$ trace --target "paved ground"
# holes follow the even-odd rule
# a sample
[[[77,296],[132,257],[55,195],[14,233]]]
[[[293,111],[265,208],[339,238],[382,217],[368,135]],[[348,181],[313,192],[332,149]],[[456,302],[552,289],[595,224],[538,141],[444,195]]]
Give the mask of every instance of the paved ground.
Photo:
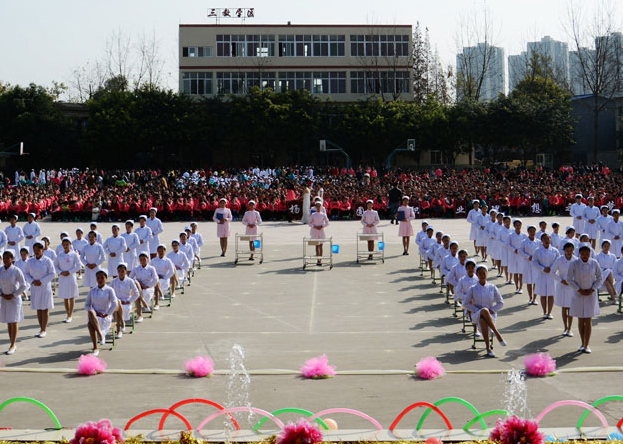
[[[302,272],[302,237],[309,233],[305,226],[283,223],[264,224],[266,259],[264,263],[233,265],[233,248],[225,259],[218,257],[214,223],[200,224],[208,245],[203,249],[204,265],[187,292],[138,327],[136,333],[124,336],[114,351],[104,350],[101,354],[111,369],[181,369],[185,359],[208,353],[221,371],[229,368],[228,357],[234,343],[244,346],[247,369],[298,369],[306,359],[325,353],[339,370],[411,370],[420,358],[433,355],[443,362],[447,370],[505,370],[522,367],[522,357],[530,352],[549,351],[561,369],[623,365],[623,319],[613,306],[604,307],[594,326],[591,355],[576,354],[579,338],[563,338],[558,309],[553,321],[542,321],[539,308],[526,306],[526,295],[512,295],[510,287],[500,287],[506,303],[498,322],[509,345],[505,350],[496,345],[497,359],[486,359],[482,350],[472,351],[471,342],[432,282],[415,271],[417,255],[402,256],[396,227],[384,221],[380,228],[386,233],[387,255],[385,264],[355,264],[355,235],[359,222],[333,223],[327,231],[341,247],[333,270],[313,268]],[[415,401],[433,401],[450,395],[469,399],[481,411],[504,407],[505,377],[499,374],[450,374],[436,381],[420,381],[406,375],[342,375],[326,381],[307,381],[292,375],[252,375],[249,397],[253,405],[270,411],[281,407],[299,407],[314,411],[332,407],[350,407],[366,412],[387,427],[401,410]],[[172,374],[106,374],[87,378],[65,373],[0,373],[0,401],[16,396],[31,396],[51,406],[65,426],[108,416],[118,426],[145,409],[164,408],[182,399],[194,397],[208,398],[224,404],[228,402],[227,375],[198,380]],[[3,366],[39,369],[74,368],[78,357],[90,350],[83,306],[84,290],[72,325],[63,324],[62,302],[54,311],[47,338],[36,339],[36,314],[26,307],[26,320],[21,325],[17,354],[0,357]],[[594,400],[607,395],[619,394],[623,373],[600,373],[595,371],[528,380],[528,400],[533,416],[552,402],[565,399]],[[39,428],[51,425],[33,406],[13,404],[0,414],[0,427]],[[579,418],[580,409],[568,407],[555,411],[544,420],[546,426],[571,426]],[[433,223],[468,248],[466,221],[442,220]],[[212,409],[189,405],[181,409],[195,427]],[[460,406],[443,407],[455,424],[461,426],[472,416]],[[61,230],[73,231],[77,224],[43,223],[43,231],[56,239]],[[602,408],[611,424],[623,416],[621,403],[610,403]],[[367,424],[354,417],[334,415],[343,428],[365,428]],[[170,241],[183,224],[166,223],[164,240]],[[136,424],[139,429],[155,428],[159,418],[151,417]],[[401,427],[414,426],[419,415],[406,417]],[[442,427],[442,423],[431,414],[426,427]],[[0,350],[8,347],[5,332],[0,337]],[[110,226],[102,223],[100,231],[107,235]],[[569,221],[557,218],[563,227]],[[597,424],[590,416],[586,424]],[[171,418],[171,426],[180,424]]]

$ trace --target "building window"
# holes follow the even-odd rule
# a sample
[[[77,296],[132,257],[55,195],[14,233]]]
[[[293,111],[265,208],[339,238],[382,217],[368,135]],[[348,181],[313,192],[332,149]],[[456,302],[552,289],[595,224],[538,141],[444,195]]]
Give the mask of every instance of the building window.
[[[369,94],[392,93],[402,94],[410,92],[410,79],[408,71],[354,71],[350,73],[351,83],[351,93],[356,94]]]
[[[244,57],[246,53],[246,42],[245,35],[231,35],[231,57]]]
[[[381,56],[392,57],[396,56],[401,57],[408,56],[409,35],[350,35],[351,49],[351,56],[355,57],[359,57],[368,56],[366,57]]]
[[[312,56],[312,39],[311,35],[295,35],[296,49],[296,57],[307,57]]]
[[[261,57],[271,57],[275,56],[275,35],[261,35],[260,38],[260,44],[259,49],[256,56]]]
[[[314,35],[312,41],[313,39],[313,56],[318,57],[328,57],[329,51],[328,35]]]
[[[351,47],[351,57],[360,57],[365,56],[364,35],[350,35]]]
[[[296,72],[279,72],[279,91],[282,92],[291,91],[295,90]]]
[[[431,164],[433,165],[437,165],[442,164],[442,155],[441,151],[437,150],[432,150],[430,153]]]
[[[182,47],[182,56],[185,57],[212,57],[212,47]]]
[[[305,90],[312,91],[312,72],[296,72],[295,75],[296,79],[295,88],[297,90]]]
[[[218,95],[232,94],[239,94],[244,92],[244,83],[245,77],[244,73],[234,72],[216,72],[217,90]]]
[[[279,35],[279,57],[295,57],[295,35]]]
[[[366,92],[365,73],[361,71],[355,71],[350,73],[351,83],[351,94],[365,94]]]
[[[410,37],[409,35],[397,35],[399,36],[395,36],[396,44],[395,42],[396,48],[396,56],[401,57],[405,57],[409,55],[408,52],[409,43]]]
[[[247,50],[245,55],[249,57],[253,56],[257,56],[259,54],[260,42],[260,35],[246,35],[246,45]],[[239,36],[244,38],[245,36]]]
[[[208,95],[212,94],[212,72],[182,72],[182,89],[183,93],[193,95]]]
[[[411,89],[410,88],[410,77],[408,71],[396,71],[395,74],[396,93],[409,93]]]
[[[246,72],[245,87],[245,91],[248,93],[251,89],[255,87],[259,88],[263,90],[269,88],[274,90],[275,86],[275,73],[257,72]]]
[[[231,57],[231,40],[229,35],[217,35],[216,41],[217,47],[217,57]]]
[[[365,56],[378,56],[380,51],[379,50],[379,36],[375,35],[365,35]]]
[[[343,57],[345,54],[345,35],[329,35],[329,55],[333,57]]]

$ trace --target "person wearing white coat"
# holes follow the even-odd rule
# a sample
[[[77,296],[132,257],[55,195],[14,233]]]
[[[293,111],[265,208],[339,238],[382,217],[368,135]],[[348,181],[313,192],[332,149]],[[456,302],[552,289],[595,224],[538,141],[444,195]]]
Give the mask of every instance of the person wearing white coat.
[[[573,226],[575,230],[576,235],[579,236],[579,234],[584,232],[585,226],[584,214],[584,210],[586,206],[582,201],[582,194],[575,194],[576,202],[570,206],[570,214],[573,218]]]
[[[521,265],[523,269],[522,274],[522,281],[526,286],[528,293],[529,300],[528,305],[536,305],[536,296],[534,289],[536,282],[536,271],[533,265],[533,257],[534,253],[539,246],[541,246],[541,242],[536,239],[536,227],[530,224],[527,228],[528,236],[523,240],[519,249],[519,253],[523,260]]]
[[[508,215],[503,215],[502,219],[503,221],[503,225],[500,229],[499,227],[497,235],[498,246],[500,250],[500,262],[501,268],[505,276],[506,284],[511,284],[512,274],[509,273],[508,266],[509,261],[510,251],[507,247],[507,243],[508,237],[513,231],[510,225],[511,219]],[[498,277],[502,275],[502,273],[498,273]]]
[[[76,238],[72,240],[72,246],[73,250],[77,253],[80,258],[85,246],[88,245],[88,241],[84,237],[84,231],[79,226],[76,230]],[[82,268],[78,271],[77,278],[82,279]],[[84,266],[84,264],[81,265]]]
[[[143,252],[149,253],[149,243],[153,236],[151,229],[146,224],[147,216],[143,215],[139,215],[139,227],[136,228],[135,231],[139,238],[139,246],[137,249],[137,255]]]
[[[487,224],[490,220],[490,217],[488,213],[488,208],[486,204],[481,205],[481,212],[476,219],[478,229],[476,239],[476,248],[480,250],[480,254],[484,262],[487,258],[487,248],[488,234],[486,231]]]
[[[104,243],[104,250],[108,257],[107,266],[108,264],[108,275],[114,278],[117,276],[117,265],[123,261],[123,255],[127,249],[125,239],[119,235],[120,229],[119,225],[113,224],[111,229],[112,231],[112,236],[107,239]]]
[[[26,267],[26,263],[29,258],[30,253],[28,247],[24,246],[20,248],[19,256],[14,260],[14,265],[22,271],[22,274],[26,275],[25,274]],[[30,300],[28,293],[30,289],[30,285],[26,281],[26,288],[22,295],[22,301],[26,301]]]
[[[564,329],[563,336],[573,337],[573,333],[571,332],[573,317],[569,315],[570,305],[575,293],[575,291],[566,280],[568,274],[568,270],[571,263],[575,258],[574,253],[575,246],[573,242],[566,242],[563,246],[564,254],[558,256],[552,268],[551,275],[556,280],[555,297],[555,305],[561,307],[562,317]]]
[[[192,230],[188,225],[184,230],[186,233],[186,241],[191,245],[193,253],[193,269],[196,269],[199,262],[199,257],[198,250],[199,252],[199,247],[196,240],[192,235]]]
[[[428,222],[423,220],[421,224],[422,228],[416,235],[415,238],[415,242],[418,247],[418,253],[422,261],[424,261],[424,256],[423,252],[422,243],[427,237],[427,232]]]
[[[160,295],[167,292],[171,288],[172,290],[171,297],[175,297],[174,290],[176,281],[175,278],[175,266],[169,258],[165,256],[166,250],[166,245],[160,244],[157,250],[157,257],[152,260],[151,264],[156,270],[159,280],[159,286],[158,291],[160,291]]]
[[[188,271],[190,267],[186,254],[181,251],[179,247],[179,240],[172,240],[172,247],[173,251],[169,252],[166,257],[171,260],[175,267],[176,272],[172,278],[172,288],[172,294],[175,295],[175,291],[177,287],[183,285],[184,281],[184,277]]]
[[[606,231],[605,235],[612,243],[612,249],[613,253],[619,258],[621,257],[621,248],[623,245],[623,221],[620,220],[620,210],[614,209],[612,212],[612,219],[606,227]]]
[[[479,231],[478,220],[480,213],[479,206],[480,208],[480,201],[475,198],[472,202],[473,208],[468,212],[466,221],[471,224],[470,229],[469,239],[474,241],[474,247],[477,256],[479,252],[479,248],[476,245],[477,236]]]
[[[469,289],[466,294],[464,300],[464,307],[470,311],[472,322],[479,325],[486,347],[488,357],[495,357],[489,339],[489,330],[492,330],[498,340],[503,347],[507,345],[497,328],[495,322],[497,318],[497,314],[502,308],[504,304],[503,300],[496,286],[487,282],[487,278],[488,268],[484,265],[479,265],[476,269],[476,274],[478,278],[478,282]]]
[[[96,222],[92,222],[90,225],[90,230],[95,233],[96,237],[96,242],[100,244],[101,245],[103,245],[103,239],[101,235],[97,230],[97,228],[98,224]]]
[[[97,285],[89,290],[85,303],[85,309],[88,314],[88,329],[93,345],[93,355],[99,355],[98,344],[104,345],[106,336],[112,324],[112,316],[115,311],[119,310],[120,305],[114,291],[110,286],[106,285],[107,274],[105,270],[99,269],[96,275]]]
[[[99,269],[99,266],[106,260],[106,254],[102,245],[96,242],[97,236],[95,232],[89,232],[88,236],[89,242],[84,248],[81,255],[81,260],[84,265],[85,263],[85,277],[83,283],[85,287],[92,288],[97,285],[96,274]]]
[[[445,276],[445,281],[447,289],[450,294],[454,294],[454,285],[448,282],[448,277],[454,267],[459,263],[459,259],[457,255],[458,249],[458,243],[454,241],[450,243],[450,253],[444,257],[441,261],[440,266],[440,273],[443,280]]]
[[[602,273],[602,281],[599,288],[604,287],[606,288],[613,302],[616,303],[617,293],[614,286],[613,270],[617,259],[615,255],[610,252],[611,242],[607,239],[601,240],[601,247],[602,251],[594,256],[594,259],[599,263]]]
[[[590,239],[591,246],[595,249],[596,247],[596,240],[599,238],[600,228],[599,224],[597,220],[600,215],[600,210],[594,204],[594,197],[589,195],[588,202],[588,206],[585,207],[583,212],[584,228],[584,232],[588,234]]]
[[[113,289],[118,300],[121,306],[121,312],[117,317],[117,326],[116,339],[121,339],[125,330],[125,322],[130,320],[132,309],[132,304],[138,300],[140,296],[140,292],[135,281],[128,276],[126,263],[120,262],[117,267],[117,277],[111,281],[110,285]]]
[[[6,354],[10,355],[16,352],[16,341],[18,333],[18,323],[24,320],[22,301],[22,295],[27,287],[25,279],[20,269],[13,265],[13,254],[10,249],[2,254],[3,266],[0,267],[0,323],[7,323],[10,344]]]
[[[126,245],[126,249],[122,256],[123,261],[126,265],[126,269],[130,271],[138,264],[138,257],[137,252],[140,245],[140,241],[139,237],[137,233],[133,232],[134,221],[128,219],[125,223],[126,232],[121,234],[125,241]]]
[[[5,228],[5,232],[7,240],[7,249],[12,250],[14,259],[19,256],[20,245],[21,241],[25,239],[22,228],[16,225],[17,219],[17,215],[11,215],[10,218],[10,225]]]
[[[522,278],[523,266],[522,257],[519,253],[519,250],[526,235],[521,233],[522,221],[516,218],[513,222],[514,231],[507,236],[506,245],[508,252],[508,267],[509,275],[512,275],[515,285],[515,293],[518,294],[522,293],[522,289],[523,283]]]
[[[463,304],[466,295],[468,290],[474,285],[478,282],[478,280],[475,274],[476,262],[472,259],[466,259],[463,269],[464,274],[459,278],[455,287],[455,299],[459,304]],[[466,315],[470,315],[470,312],[466,310]],[[455,268],[459,267],[458,263]]]
[[[32,255],[34,243],[38,241],[38,237],[41,235],[41,230],[39,224],[35,221],[36,217],[36,213],[29,213],[27,216],[27,221],[24,225],[22,229],[23,233],[25,237],[25,246],[28,247]]]
[[[149,242],[149,248],[150,258],[154,258],[156,256],[157,248],[160,243],[159,235],[164,231],[163,225],[160,219],[156,217],[157,209],[153,206],[149,211],[149,216],[145,224],[151,229],[152,236]]]
[[[255,201],[251,200],[247,204],[248,208],[245,212],[241,222],[245,227],[245,235],[249,235],[253,236],[257,235],[258,231],[258,227],[262,222],[260,214],[255,208]],[[249,242],[249,247],[251,252],[249,260],[254,260],[253,253],[255,250],[254,242],[255,238],[251,238]]]
[[[432,262],[433,257],[432,252],[433,247],[437,240],[433,237],[434,231],[433,225],[427,225],[426,232],[427,236],[422,240],[420,248],[420,253],[428,266],[428,268],[431,272],[431,278],[434,278],[434,270]]]
[[[458,251],[457,256],[459,261],[452,267],[447,276],[446,279],[447,284],[452,286],[453,288],[457,285],[459,280],[466,274],[465,265],[467,259],[468,251],[463,249]]]
[[[58,274],[58,297],[63,299],[67,316],[63,323],[71,323],[75,304],[75,298],[79,296],[79,291],[76,277],[76,273],[81,269],[81,262],[77,253],[71,250],[71,240],[67,237],[62,241],[63,251],[57,255],[54,263],[56,271]]]
[[[555,248],[560,250],[561,246],[561,242],[563,238],[559,233],[560,226],[557,222],[553,222],[555,223],[552,223],[552,232],[550,236],[551,238],[551,245]]]
[[[579,249],[579,257],[572,261],[569,267],[568,274],[566,279],[569,284],[575,291],[574,296],[572,300],[569,314],[574,317],[578,318],[578,326],[582,345],[578,348],[578,352],[591,353],[589,345],[592,329],[592,318],[600,314],[597,292],[602,280],[602,276],[601,269],[598,262],[591,257],[591,248],[586,245],[582,245]]]
[[[141,304],[137,304],[137,311],[138,319],[142,319],[142,311],[151,312],[150,304],[151,300],[155,293],[155,288],[158,283],[158,276],[154,267],[149,264],[149,254],[144,252],[139,255],[139,264],[131,273],[129,277],[136,280],[141,291],[141,296],[140,298],[146,307],[144,309]],[[159,310],[159,301],[157,297],[153,309],[155,310]]]
[[[609,209],[607,205],[602,205],[600,208],[601,213],[597,220],[597,225],[599,226],[600,240],[609,239],[611,238],[606,234],[606,230],[608,225],[613,218],[612,216],[608,214]]]
[[[204,245],[204,241],[202,235],[198,231],[198,224],[195,222],[191,222],[190,226],[191,228],[191,236],[197,243],[198,248],[197,253],[198,259],[199,265],[201,261],[201,249]]]
[[[536,270],[536,277],[535,294],[539,294],[541,304],[543,311],[543,319],[553,319],[551,314],[554,304],[554,297],[556,292],[555,281],[552,277],[552,270],[555,262],[559,255],[558,250],[551,246],[551,238],[548,233],[541,236],[542,246],[536,249],[534,253],[532,263]]]
[[[620,296],[623,292],[623,257],[620,257],[615,263],[614,267],[612,271],[615,282],[615,289]]]
[[[4,231],[0,229],[0,254],[5,251],[5,250],[7,246],[7,237],[5,231]]]
[[[54,264],[51,259],[43,255],[43,243],[37,241],[33,246],[34,256],[29,259],[26,264],[26,271],[24,276],[31,288],[31,308],[37,311],[37,315],[40,331],[35,337],[44,338],[47,334],[47,326],[49,319],[49,310],[54,308],[54,303],[51,283],[55,276]]]

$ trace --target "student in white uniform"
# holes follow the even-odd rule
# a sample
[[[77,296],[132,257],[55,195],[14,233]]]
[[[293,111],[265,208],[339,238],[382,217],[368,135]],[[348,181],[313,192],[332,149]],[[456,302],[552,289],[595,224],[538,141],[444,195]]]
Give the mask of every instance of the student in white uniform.
[[[124,238],[119,234],[120,228],[118,224],[113,224],[111,229],[112,231],[112,236],[105,240],[103,247],[108,259],[107,263],[108,267],[108,275],[114,278],[117,276],[117,265],[123,261],[123,254],[126,252],[127,248]]]
[[[599,226],[600,240],[606,239],[610,239],[606,232],[607,227],[609,223],[613,218],[609,213],[608,215],[609,209],[607,205],[602,205],[600,208],[601,213],[597,220],[597,225]]]
[[[193,256],[193,260],[192,262],[193,266],[193,270],[196,270],[198,266],[199,261],[199,257],[198,253],[199,247],[196,241],[192,236],[192,231],[191,229],[188,225],[184,230],[186,234],[186,242],[190,244],[192,248]]]
[[[96,272],[97,285],[89,290],[85,303],[85,309],[88,314],[88,330],[93,346],[93,355],[99,356],[98,341],[100,345],[105,345],[106,336],[112,324],[113,317],[113,313],[119,309],[120,304],[113,289],[106,284],[107,274],[105,270],[101,269]]]
[[[97,230],[97,228],[98,224],[95,222],[91,222],[90,226],[90,230],[95,233],[96,237],[96,242],[100,244],[101,245],[103,245],[103,239],[101,235]]]
[[[438,254],[437,256],[438,251],[443,245],[443,239],[444,233],[441,231],[437,231],[435,234],[435,241],[432,246],[429,252],[429,257],[432,262],[432,270],[433,286],[435,283],[435,273],[439,266],[438,261]]]
[[[479,249],[476,245],[477,236],[479,231],[478,220],[480,213],[479,206],[480,208],[480,201],[475,198],[472,202],[473,207],[468,213],[467,218],[467,222],[471,224],[470,231],[469,239],[474,241],[475,254],[478,255],[479,253]]]
[[[617,293],[614,286],[615,282],[614,283],[613,271],[617,259],[615,255],[610,252],[611,242],[607,239],[601,240],[601,252],[595,255],[594,258],[599,263],[602,274],[602,281],[599,288],[605,287],[613,302],[616,303]]]
[[[85,246],[88,245],[88,241],[84,237],[84,231],[79,226],[76,230],[76,238],[72,240],[72,246],[73,250],[77,253],[80,258]],[[82,268],[84,265],[83,263],[81,268],[77,274],[77,279],[82,279]]]
[[[41,230],[39,225],[36,221],[36,213],[29,213],[27,216],[27,221],[24,225],[22,230],[25,237],[25,246],[28,247],[32,255],[32,247],[37,240],[38,242],[38,238],[41,234]]]
[[[399,224],[399,231],[398,235],[402,237],[403,251],[403,255],[409,255],[410,237],[414,235],[413,229],[411,221],[415,219],[415,214],[412,207],[409,206],[410,196],[403,196],[401,205],[394,216]]]
[[[572,204],[570,208],[570,214],[573,218],[573,226],[575,229],[576,236],[584,232],[585,227],[584,214],[584,210],[586,206],[582,201],[582,194],[576,194],[576,203]]]
[[[465,262],[465,268],[464,266],[465,273],[458,281],[455,287],[455,300],[460,304],[464,304],[464,300],[468,290],[474,285],[478,282],[478,280],[475,274],[476,262],[472,259],[466,259]],[[469,317],[470,313],[467,309],[465,315]]]
[[[437,248],[434,261],[433,262],[435,268],[439,271],[440,279],[444,282],[444,277],[442,267],[442,263],[446,256],[450,255],[450,247],[451,237],[445,233],[442,237],[442,242],[441,246]]]
[[[431,273],[431,278],[434,278],[434,269],[432,263],[432,249],[437,240],[433,237],[434,231],[433,225],[427,225],[426,232],[427,236],[422,241],[420,250],[423,258],[427,265]]]
[[[326,214],[321,211],[322,206],[321,202],[315,202],[316,211],[309,216],[310,236],[313,239],[325,239],[326,235],[324,230],[329,224],[329,220]],[[323,247],[323,243],[321,242],[315,246],[317,261],[318,266],[322,265]]]
[[[487,259],[487,237],[486,226],[490,219],[490,217],[488,214],[488,208],[486,204],[481,205],[481,212],[476,219],[478,229],[476,239],[476,247],[480,252],[482,259],[485,263]]]
[[[245,212],[241,222],[245,227],[245,235],[249,235],[254,236],[258,234],[258,226],[262,224],[262,220],[259,212],[255,210],[255,201],[251,200],[247,204],[248,208]],[[249,242],[249,247],[251,252],[249,260],[254,260],[253,253],[255,250],[254,242],[255,238],[251,238]]]
[[[552,224],[552,232],[550,236],[551,244],[551,246],[559,250],[560,251],[561,246],[561,242],[563,238],[559,233],[560,226],[559,223],[555,222],[553,223]]]
[[[592,353],[589,344],[592,331],[592,318],[600,314],[597,291],[602,280],[601,268],[596,260],[590,257],[591,253],[590,247],[586,245],[582,245],[579,249],[579,257],[573,260],[569,267],[567,281],[571,287],[575,290],[574,296],[572,300],[569,314],[574,317],[578,318],[578,324],[581,341],[581,345],[578,349],[579,352]]]
[[[536,239],[536,227],[530,225],[527,227],[528,235],[522,242],[519,252],[523,259],[522,265],[523,269],[522,274],[522,281],[526,286],[528,293],[529,300],[528,305],[536,305],[536,297],[535,288],[537,273],[538,272],[534,269],[533,258],[534,253],[541,244],[541,242]]]
[[[5,231],[4,231],[0,229],[0,255],[6,249],[7,245],[7,237]]]
[[[563,326],[564,327],[563,336],[571,337],[575,335],[571,332],[573,317],[569,315],[569,311],[572,299],[574,296],[575,290],[571,287],[567,281],[568,270],[571,263],[575,258],[574,253],[575,246],[573,242],[567,241],[563,246],[564,254],[559,255],[551,269],[551,275],[556,280],[555,297],[555,305],[561,307]]]
[[[424,261],[424,256],[423,252],[422,243],[427,236],[427,232],[428,222],[423,220],[421,224],[422,228],[416,235],[415,238],[415,242],[418,247],[418,253],[422,261]]]
[[[81,260],[85,267],[85,277],[83,283],[84,287],[92,288],[97,285],[96,274],[99,269],[99,266],[106,260],[106,254],[102,245],[96,242],[97,236],[95,232],[91,231],[88,235],[89,243],[85,246],[81,255]]]
[[[187,257],[191,269],[193,268],[194,258],[194,251],[192,245],[188,242],[186,233],[187,232],[183,231],[179,233],[179,238],[180,242],[179,244],[179,248]]]
[[[497,261],[497,250],[494,243],[496,226],[497,224],[497,211],[493,209],[489,211],[489,220],[488,220],[485,228],[486,238],[485,243],[487,248],[486,252],[491,259],[493,267],[496,267]]]
[[[69,237],[65,237],[62,242],[63,251],[56,256],[55,263],[55,268],[58,275],[58,297],[63,299],[66,312],[66,319],[62,322],[67,323],[71,323],[75,304],[75,298],[79,296],[79,291],[76,277],[76,273],[81,269],[81,262],[77,253],[71,249],[71,243]]]
[[[20,249],[19,255],[14,263],[17,268],[19,268],[23,275],[25,275],[26,263],[29,258],[30,254],[28,247],[23,246]],[[22,301],[26,301],[30,300],[28,293],[30,289],[30,285],[26,281],[26,288],[22,294]]]
[[[219,239],[221,250],[221,257],[224,257],[226,253],[228,244],[228,238],[230,235],[230,224],[233,219],[232,214],[230,209],[226,207],[227,203],[227,199],[221,198],[219,201],[219,207],[215,211],[213,217],[213,221],[217,223],[217,236]]]
[[[49,237],[45,236],[41,237],[41,242],[42,242],[44,246],[44,250],[43,252],[44,256],[48,257],[54,264],[55,258],[56,260],[56,255],[55,251],[50,248],[50,241]]]
[[[12,250],[7,250],[2,254],[3,265],[0,269],[0,323],[7,323],[9,339],[9,348],[6,353],[8,356],[14,354],[16,350],[16,343],[18,332],[18,323],[24,320],[22,301],[22,295],[28,286],[20,269],[13,265],[13,254]]]
[[[600,210],[594,204],[594,197],[589,195],[588,202],[588,206],[584,207],[583,218],[585,225],[584,231],[589,235],[591,245],[594,250],[596,247],[596,241],[599,237],[600,231],[600,227],[597,221],[600,215]]]
[[[484,265],[479,265],[476,269],[476,274],[478,278],[478,282],[467,291],[464,301],[464,306],[471,311],[472,322],[479,325],[486,347],[488,357],[495,357],[495,354],[491,348],[489,337],[489,330],[492,330],[501,345],[506,346],[507,344],[496,327],[495,322],[497,318],[497,314],[502,308],[504,304],[503,300],[496,286],[487,282],[487,278],[488,268]]]
[[[190,267],[186,254],[180,251],[179,244],[179,240],[173,240],[171,245],[173,251],[169,252],[166,257],[171,260],[175,267],[176,272],[172,278],[172,294],[175,295],[175,290],[183,284],[184,278]]]
[[[158,275],[159,281],[156,291],[159,292],[158,294],[159,298],[171,288],[171,297],[175,297],[175,293],[174,290],[176,285],[175,266],[169,258],[165,256],[166,250],[166,246],[162,244],[158,246],[157,253],[157,257],[151,261],[151,265],[155,268]]]
[[[64,249],[63,244],[63,240],[66,238],[70,240],[71,243],[68,232],[64,231],[62,232],[61,232],[59,236],[60,238],[60,242],[57,246],[54,251],[56,256],[58,256]],[[70,243],[70,248],[72,248],[71,245]]]
[[[16,225],[17,219],[17,215],[10,215],[10,225],[5,228],[5,230],[7,241],[7,250],[12,250],[14,259],[19,256],[20,244],[23,239],[24,241],[24,235],[21,227]]]
[[[459,280],[464,276],[466,272],[465,267],[465,263],[467,259],[468,251],[463,249],[458,251],[457,255],[458,261],[452,268],[448,274],[446,279],[447,285],[452,287],[453,293],[456,291],[454,289],[457,285]]]
[[[615,290],[620,296],[623,292],[623,257],[620,257],[615,263],[613,270],[613,276],[615,283]]]
[[[537,230],[535,234],[535,238],[540,241],[542,235],[547,233],[547,222],[543,220],[540,220],[538,226],[539,226],[539,230]]]
[[[198,257],[199,266],[200,268],[201,258],[201,249],[204,245],[204,241],[202,235],[198,231],[198,224],[195,222],[191,222],[190,226],[192,231],[191,237],[197,242],[198,249],[197,253]]]
[[[143,215],[139,215],[139,227],[135,229],[135,233],[139,236],[139,246],[137,249],[137,255],[143,252],[149,253],[149,243],[153,236],[151,229],[146,225],[147,216]]]
[[[540,296],[540,300],[543,313],[543,319],[554,319],[551,315],[555,300],[556,288],[552,272],[555,263],[559,255],[559,251],[552,246],[550,235],[546,233],[542,235],[541,239],[542,245],[535,250],[532,262],[535,269],[536,280],[535,293]]]
[[[503,253],[498,238],[500,232],[504,227],[503,220],[504,214],[499,211],[496,215],[495,223],[492,224],[490,228],[490,233],[491,255],[493,259],[494,265],[498,272],[496,277],[501,277],[503,273],[502,264],[501,265]]]
[[[54,264],[48,257],[44,256],[44,247],[42,242],[38,241],[33,244],[34,256],[29,259],[26,264],[26,271],[24,276],[31,288],[31,309],[36,310],[40,331],[35,336],[43,339],[47,334],[47,326],[49,319],[49,310],[54,308],[54,303],[51,283],[55,276]]]
[[[510,225],[511,221],[510,217],[504,214],[503,219],[503,227],[498,229],[498,235],[497,239],[500,250],[500,259],[501,267],[503,271],[505,278],[506,285],[510,285],[512,282],[512,274],[509,273],[508,266],[509,261],[510,251],[507,245],[508,236],[513,232],[513,230]]]
[[[512,275],[515,285],[515,294],[521,294],[523,283],[522,279],[523,265],[522,258],[519,252],[522,243],[525,237],[525,235],[521,233],[522,221],[516,218],[513,222],[514,231],[509,234],[506,241],[507,248],[509,253],[508,258],[508,267],[509,275]]]
[[[621,257],[621,248],[623,245],[623,221],[620,220],[620,210],[616,209],[612,209],[612,219],[607,225],[605,234],[607,239],[611,240],[612,244],[612,249],[613,253],[619,258]]]
[[[113,289],[118,300],[121,305],[121,313],[118,312],[117,319],[117,326],[116,339],[121,339],[125,330],[125,322],[130,320],[132,311],[132,305],[140,298],[140,292],[135,281],[128,276],[127,269],[127,264],[124,262],[120,262],[117,266],[117,277],[113,279],[110,285]]]
[[[452,241],[449,245],[450,253],[444,257],[441,261],[440,268],[440,272],[443,280],[445,278],[446,285],[448,290],[449,294],[454,294],[454,286],[448,282],[448,277],[451,271],[459,262],[459,258],[457,257],[458,247],[458,242]]]
[[[580,245],[579,239],[575,235],[575,228],[572,226],[567,226],[565,232],[565,237],[561,239],[559,250],[560,254],[564,253],[563,248],[564,250],[564,245],[568,242],[572,242],[574,245],[574,249],[575,253],[578,253],[578,249]]]
[[[126,232],[121,234],[125,241],[126,245],[126,249],[122,256],[123,261],[126,265],[126,270],[131,271],[137,265],[138,261],[138,256],[137,252],[140,245],[140,241],[139,237],[137,233],[133,232],[134,220],[127,220],[125,223]]]
[[[157,209],[153,206],[149,211],[149,216],[145,224],[151,229],[152,236],[149,241],[149,248],[150,258],[154,258],[157,252],[157,248],[160,243],[159,235],[164,231],[162,223],[160,219],[156,217]]]
[[[142,304],[137,304],[137,311],[138,319],[142,319],[142,311],[149,312],[151,311],[150,305],[152,297],[155,295],[155,287],[158,283],[158,276],[154,267],[149,264],[149,254],[144,252],[139,255],[139,265],[131,273],[130,278],[135,279],[136,280],[141,291],[141,299],[146,306],[143,308]],[[159,300],[156,298],[153,310],[159,310]]]
[[[588,245],[591,251],[591,258],[594,258],[595,254],[595,252],[591,245],[589,235],[586,233],[582,233],[579,237],[579,246],[578,248],[582,246],[583,245]]]

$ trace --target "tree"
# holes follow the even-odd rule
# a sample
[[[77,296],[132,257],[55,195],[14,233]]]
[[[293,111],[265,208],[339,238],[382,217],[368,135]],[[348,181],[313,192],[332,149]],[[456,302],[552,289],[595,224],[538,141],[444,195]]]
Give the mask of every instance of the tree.
[[[591,106],[593,117],[593,137],[592,162],[597,163],[598,159],[599,137],[599,115],[605,110],[615,93],[622,90],[623,75],[623,39],[620,33],[614,32],[621,28],[617,20],[616,10],[611,4],[599,2],[592,10],[592,16],[585,12],[578,2],[573,4],[568,8],[568,26],[575,50],[571,55],[575,62],[572,68],[571,76],[579,78],[592,97]]]
[[[437,50],[432,51],[430,43],[429,33],[427,28],[422,32],[419,21],[417,22],[414,31],[412,41],[413,77],[413,96],[416,103],[423,104],[428,100],[429,96],[433,96],[438,102],[446,104],[450,103],[450,99],[448,89],[448,75],[441,63]]]

